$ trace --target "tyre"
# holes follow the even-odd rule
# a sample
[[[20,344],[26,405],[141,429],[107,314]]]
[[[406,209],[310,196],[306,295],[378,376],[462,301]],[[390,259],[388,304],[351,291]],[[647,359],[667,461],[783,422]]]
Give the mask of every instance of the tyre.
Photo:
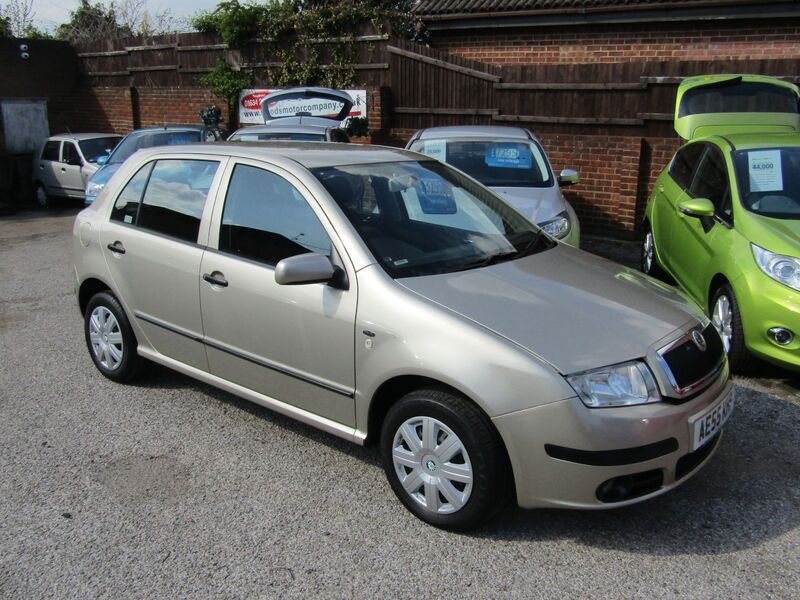
[[[712,322],[719,333],[728,356],[731,372],[743,374],[751,373],[757,364],[757,360],[746,347],[741,318],[737,300],[730,285],[724,284],[716,290],[711,302],[711,316]]]
[[[476,527],[493,516],[507,504],[511,488],[511,475],[502,441],[486,415],[468,400],[447,391],[430,389],[411,392],[391,407],[384,421],[381,433],[381,452],[384,468],[391,487],[402,503],[420,519],[434,526],[450,530],[464,530]]]
[[[658,264],[657,259],[654,236],[651,228],[648,222],[645,222],[641,253],[641,270],[646,274],[656,278],[663,279],[665,274]]]
[[[35,188],[35,199],[37,206],[43,209],[50,208],[52,204],[51,199],[45,187],[41,182],[37,182]]]
[[[120,303],[110,292],[99,292],[90,299],[85,312],[85,338],[89,352],[98,370],[109,379],[119,382],[131,381],[140,373],[143,361],[137,354],[137,343],[130,324]]]

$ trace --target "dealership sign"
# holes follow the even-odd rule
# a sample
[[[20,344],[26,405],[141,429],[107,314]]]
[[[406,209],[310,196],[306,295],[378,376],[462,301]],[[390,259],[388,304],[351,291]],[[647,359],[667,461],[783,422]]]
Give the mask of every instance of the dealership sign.
[[[331,100],[325,100],[309,98],[280,101],[276,107],[270,107],[270,113],[291,116],[299,112],[307,113],[312,116],[327,117],[334,117],[341,109],[344,104]],[[261,104],[264,98],[270,94],[282,90],[279,88],[271,89],[245,89],[240,92],[239,103],[239,123],[244,124],[264,124],[261,108]],[[357,90],[350,89],[345,90],[353,100],[353,106],[347,118],[367,116],[366,105],[366,90]]]

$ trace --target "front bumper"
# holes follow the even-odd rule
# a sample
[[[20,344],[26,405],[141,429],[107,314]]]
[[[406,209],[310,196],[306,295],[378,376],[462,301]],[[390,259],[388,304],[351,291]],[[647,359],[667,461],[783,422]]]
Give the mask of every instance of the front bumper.
[[[700,469],[713,454],[718,444],[719,436],[694,452],[690,452],[692,440],[689,419],[732,392],[728,371],[724,369],[722,375],[696,397],[682,404],[658,403],[638,406],[601,409],[588,409],[577,397],[496,417],[493,421],[505,443],[513,469],[519,506],[523,508],[550,507],[593,509],[606,509],[632,504],[657,496],[679,485]],[[640,479],[646,483],[639,495],[618,501],[601,501],[598,496],[600,486],[610,480],[625,476],[632,481]]]
[[[800,369],[800,293],[777,282],[757,269],[744,274],[733,282],[733,288],[739,305],[746,345],[749,350],[763,359],[796,370]],[[786,346],[779,346],[767,337],[767,331],[774,327],[781,327],[791,330],[795,335],[794,340]]]

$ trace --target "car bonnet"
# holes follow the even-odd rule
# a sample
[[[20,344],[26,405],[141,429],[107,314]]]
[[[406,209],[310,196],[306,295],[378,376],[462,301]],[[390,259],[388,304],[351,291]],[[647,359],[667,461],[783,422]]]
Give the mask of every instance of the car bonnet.
[[[532,256],[487,267],[445,274],[399,279],[399,283],[414,292],[469,319],[524,348],[547,361],[564,375],[645,357],[655,344],[680,329],[703,318],[698,308],[676,290],[638,272],[559,243],[555,248]]]

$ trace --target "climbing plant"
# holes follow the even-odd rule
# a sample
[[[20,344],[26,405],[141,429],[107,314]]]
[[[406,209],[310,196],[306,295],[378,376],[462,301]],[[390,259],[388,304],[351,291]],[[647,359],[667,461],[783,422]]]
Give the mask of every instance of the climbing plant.
[[[252,3],[235,0],[222,0],[214,10],[201,13],[192,20],[197,31],[219,34],[230,48],[241,48],[250,43],[261,43],[267,45],[270,61],[279,65],[269,69],[268,75],[271,84],[278,86],[301,84],[319,84],[331,87],[346,87],[356,83],[355,71],[352,66],[357,59],[357,45],[350,41],[366,26],[377,32],[391,31],[403,37],[419,38],[423,31],[411,10],[414,0],[275,0],[264,3]]]
[[[248,73],[241,71],[234,71],[225,61],[221,61],[217,66],[203,76],[199,78],[200,83],[209,87],[212,93],[225,99],[227,103],[230,115],[234,115],[238,101],[240,90],[249,87],[252,83],[252,77]]]

